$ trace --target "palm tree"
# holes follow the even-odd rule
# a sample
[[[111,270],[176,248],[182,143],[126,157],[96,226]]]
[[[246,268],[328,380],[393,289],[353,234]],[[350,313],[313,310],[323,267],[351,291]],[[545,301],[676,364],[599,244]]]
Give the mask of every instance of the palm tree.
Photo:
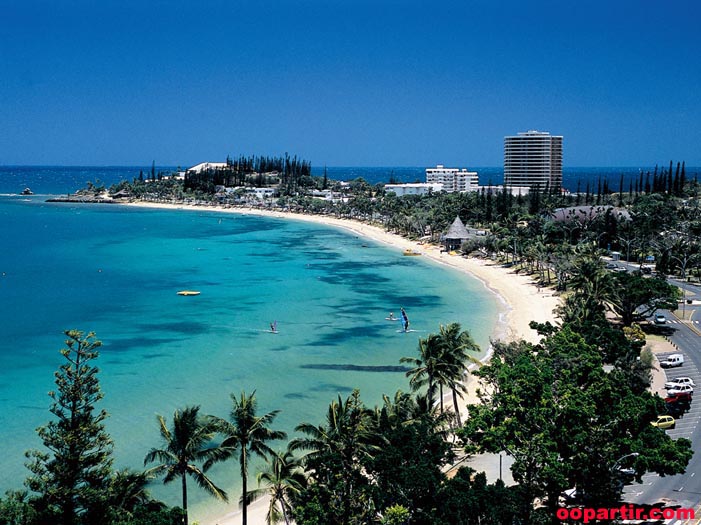
[[[143,472],[135,472],[126,470],[115,471],[109,482],[109,492],[112,509],[122,516],[131,516],[137,507],[149,505],[155,502],[148,493],[149,476]]]
[[[344,402],[339,394],[338,400],[330,403],[326,418],[326,425],[315,426],[309,423],[301,423],[294,430],[307,434],[308,438],[295,438],[290,444],[290,450],[308,450],[305,459],[315,459],[326,454],[338,455],[344,466],[350,470],[359,457],[370,454],[374,449],[373,443],[376,438],[371,418],[371,412],[365,408],[360,400],[358,390],[354,390],[352,394]]]
[[[440,325],[439,334],[430,334],[424,339],[419,339],[419,358],[401,357],[400,362],[413,364],[414,367],[405,374],[410,378],[410,384],[413,390],[417,390],[427,384],[427,394],[431,403],[437,386],[439,392],[440,412],[444,413],[443,387],[451,388],[458,425],[460,421],[458,405],[458,391],[465,392],[465,387],[462,381],[467,361],[480,362],[466,353],[470,351],[479,351],[478,346],[467,331],[461,331],[460,323],[451,323],[446,326]]]
[[[306,478],[300,461],[289,450],[284,452],[276,452],[265,470],[258,473],[257,478],[259,488],[249,492],[248,499],[252,500],[266,494],[270,495],[270,501],[266,521],[268,525],[279,523],[283,519],[288,525],[292,508],[290,500],[299,494],[306,485]],[[260,489],[261,484],[266,485]],[[276,505],[279,504],[280,510]]]
[[[468,352],[478,352],[480,349],[467,330],[461,331],[460,323],[451,323],[445,326],[440,324],[439,330],[440,348],[441,348],[440,361],[441,380],[451,389],[453,399],[455,414],[458,426],[461,425],[458,403],[458,390],[463,394],[466,390],[463,381],[464,372],[468,361],[478,364],[481,364],[477,359],[469,355]]]
[[[371,411],[364,407],[359,397],[357,388],[344,402],[340,396],[329,405],[325,425],[315,426],[309,423],[302,423],[294,429],[305,434],[309,437],[293,439],[289,446],[291,451],[302,450],[309,451],[303,458],[307,466],[317,463],[323,468],[329,459],[334,466],[321,475],[339,476],[339,480],[328,478],[324,480],[328,485],[338,483],[340,488],[337,498],[339,505],[338,511],[341,516],[348,517],[352,515],[352,508],[357,505],[356,496],[358,492],[358,480],[363,477],[361,473],[362,460],[368,458],[379,449],[378,443],[383,439],[376,433]]]
[[[199,406],[185,408],[174,412],[172,428],[168,428],[165,418],[161,415],[157,416],[161,436],[165,447],[160,449],[153,448],[147,454],[144,461],[144,465],[157,461],[161,463],[148,470],[146,474],[155,476],[164,475],[164,485],[179,477],[181,479],[183,506],[185,517],[185,525],[188,525],[187,504],[187,485],[186,480],[188,475],[194,479],[197,484],[212,495],[221,500],[228,501],[226,493],[218,487],[204,474],[205,468],[200,468],[194,463],[202,461],[206,463],[217,456],[219,448],[209,445],[215,434],[216,429],[209,420],[199,416]]]
[[[247,490],[247,483],[249,455],[253,454],[265,459],[275,452],[265,443],[272,440],[284,439],[288,436],[284,432],[268,428],[280,411],[276,410],[260,416],[256,415],[257,403],[254,390],[249,396],[243,390],[239,399],[231,393],[232,405],[229,421],[220,418],[212,417],[211,421],[219,433],[223,434],[224,438],[220,446],[220,454],[212,458],[205,463],[205,469],[209,468],[213,463],[230,458],[238,451],[243,488],[242,495],[242,525],[247,525],[247,506],[250,501]]]
[[[419,339],[419,357],[404,357],[400,358],[400,362],[413,364],[414,368],[406,372],[406,376],[410,378],[410,385],[414,391],[419,389],[427,384],[427,395],[432,404],[435,393],[436,381],[439,372],[438,367],[439,358],[441,351],[441,342],[438,334],[429,334],[425,339]],[[441,411],[442,409],[442,389],[441,391]]]

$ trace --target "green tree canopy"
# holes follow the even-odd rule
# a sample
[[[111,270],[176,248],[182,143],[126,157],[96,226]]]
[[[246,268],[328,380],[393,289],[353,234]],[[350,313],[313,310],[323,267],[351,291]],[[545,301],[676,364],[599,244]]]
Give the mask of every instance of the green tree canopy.
[[[31,451],[26,454],[31,459],[27,465],[33,475],[25,481],[29,489],[39,494],[37,505],[42,519],[65,525],[73,525],[85,520],[90,523],[98,524],[103,522],[104,516],[94,515],[91,511],[106,507],[106,485],[111,471],[112,457],[112,442],[103,425],[108,413],[104,410],[97,410],[96,405],[103,397],[97,375],[99,370],[91,364],[98,356],[97,350],[101,345],[92,332],[87,334],[77,330],[69,330],[64,332],[67,337],[64,348],[60,352],[66,361],[55,374],[56,391],[51,391],[49,395],[53,401],[50,410],[56,419],[36,430],[48,452]]]
[[[691,456],[690,441],[683,439],[673,441],[664,432],[650,425],[660,409],[661,400],[648,392],[638,393],[632,390],[625,375],[618,370],[607,373],[603,370],[601,353],[568,327],[552,331],[538,346],[523,342],[508,345],[496,344],[493,360],[474,374],[483,380],[482,403],[470,406],[470,417],[461,434],[469,451],[505,452],[514,458],[512,473],[527,495],[522,512],[527,516],[536,497],[544,499],[553,514],[560,492],[575,485],[589,496],[592,504],[605,505],[616,501],[620,494],[620,475],[614,469],[617,459],[627,454],[638,453],[633,464],[638,478],[648,470],[665,475],[682,472]]]
[[[163,483],[167,484],[179,478],[181,482],[181,486],[185,525],[188,523],[188,505],[187,476],[192,477],[198,486],[217,498],[227,502],[227,493],[220,488],[204,473],[205,469],[198,465],[218,456],[219,448],[213,444],[212,440],[216,432],[216,427],[210,419],[200,416],[198,405],[174,411],[172,426],[169,428],[164,416],[157,416],[160,434],[163,444],[163,448],[153,448],[149,451],[144,460],[144,465],[154,462],[159,463],[147,471],[148,475],[163,476]]]
[[[225,460],[235,456],[238,450],[240,471],[243,486],[242,497],[242,524],[247,525],[247,506],[249,502],[249,494],[247,489],[249,456],[254,455],[264,459],[275,454],[267,443],[272,440],[286,439],[286,432],[271,429],[270,426],[279,412],[277,410],[261,415],[257,415],[257,400],[254,391],[249,395],[242,391],[239,398],[231,393],[232,407],[229,420],[213,417],[209,418],[215,429],[225,437],[219,447],[218,455],[209,459],[205,465],[206,469],[215,462]]]
[[[612,275],[612,292],[609,299],[610,307],[621,319],[625,326],[630,326],[633,322],[651,315],[658,309],[669,309],[673,310],[677,308],[677,302],[680,297],[679,289],[662,279],[645,277],[638,271],[630,273],[626,272],[618,272]]]

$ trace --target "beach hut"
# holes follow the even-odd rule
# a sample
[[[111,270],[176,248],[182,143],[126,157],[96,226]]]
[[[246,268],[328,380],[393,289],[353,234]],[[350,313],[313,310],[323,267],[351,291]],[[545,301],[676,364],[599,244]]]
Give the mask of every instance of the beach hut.
[[[127,199],[132,197],[132,195],[130,191],[126,189],[123,189],[113,194],[112,197],[114,199]]]
[[[457,215],[449,229],[443,236],[442,240],[446,251],[451,251],[459,249],[464,241],[468,239],[470,236],[466,228],[458,216]]]

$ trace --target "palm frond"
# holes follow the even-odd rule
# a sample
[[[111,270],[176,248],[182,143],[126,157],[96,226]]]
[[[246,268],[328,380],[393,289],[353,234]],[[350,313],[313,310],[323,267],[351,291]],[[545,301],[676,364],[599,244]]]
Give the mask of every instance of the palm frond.
[[[228,501],[228,496],[225,491],[214,484],[211,479],[204,474],[200,469],[193,465],[189,465],[188,472],[198,485],[210,494],[224,501]]]

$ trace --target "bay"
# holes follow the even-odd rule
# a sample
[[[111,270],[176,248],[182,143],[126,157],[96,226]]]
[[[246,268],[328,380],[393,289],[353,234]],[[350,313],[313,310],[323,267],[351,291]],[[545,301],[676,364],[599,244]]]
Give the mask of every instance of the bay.
[[[53,373],[61,363],[62,330],[73,328],[95,332],[104,343],[98,363],[105,407],[111,413],[106,425],[115,442],[115,466],[140,469],[146,451],[159,444],[156,413],[171,418],[175,408],[198,404],[203,412],[227,417],[230,406],[229,394],[256,389],[261,411],[281,410],[276,426],[290,433],[299,422],[321,423],[329,402],[358,388],[367,405],[380,404],[382,394],[409,389],[404,373],[396,368],[400,357],[415,354],[419,338],[437,330],[440,323],[460,322],[485,349],[498,319],[498,302],[479,281],[418,257],[404,257],[397,251],[337,229],[290,220],[183,210],[155,210],[106,205],[49,204],[40,197],[0,197],[0,237],[4,243],[0,263],[0,316],[4,326],[0,349],[0,437],[6,450],[1,461],[0,491],[19,488],[28,471],[23,467],[23,451],[41,446],[33,429],[50,420],[48,391],[53,388]],[[225,508],[193,489],[191,502],[196,518]],[[405,334],[385,318],[389,311],[398,312],[400,305],[406,309],[417,332]],[[234,492],[239,486],[234,464],[217,467],[211,476]],[[172,504],[178,504],[179,487],[154,485],[154,493]],[[179,289],[197,289],[202,295],[187,298],[176,294]],[[279,334],[268,333],[268,324],[277,320]]]

